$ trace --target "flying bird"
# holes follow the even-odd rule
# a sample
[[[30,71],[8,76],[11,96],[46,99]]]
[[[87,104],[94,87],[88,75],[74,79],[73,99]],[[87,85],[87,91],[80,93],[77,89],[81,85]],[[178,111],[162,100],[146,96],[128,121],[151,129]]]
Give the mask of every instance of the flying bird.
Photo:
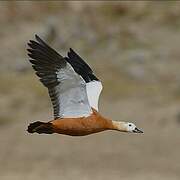
[[[37,35],[35,35],[35,40],[30,40],[28,44],[29,48],[28,50],[29,60],[32,64],[32,66],[43,85],[47,88],[52,104],[54,112],[54,119],[48,122],[43,122],[37,121],[29,124],[27,131],[30,133],[49,134],[55,133],[68,135],[73,136],[82,136],[91,134],[107,130],[115,130],[123,132],[142,133],[144,132],[136,127],[133,123],[111,120],[104,117],[98,112],[98,102],[100,94],[102,90],[102,84],[100,80],[96,77],[94,73],[90,67],[71,47],[66,57],[62,56],[52,48]]]

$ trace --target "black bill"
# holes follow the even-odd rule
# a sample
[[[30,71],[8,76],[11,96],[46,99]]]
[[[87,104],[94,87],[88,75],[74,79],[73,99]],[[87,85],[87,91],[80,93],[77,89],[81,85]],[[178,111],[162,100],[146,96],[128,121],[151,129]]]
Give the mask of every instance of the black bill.
[[[135,133],[143,133],[143,131],[137,128],[136,128],[132,131]]]

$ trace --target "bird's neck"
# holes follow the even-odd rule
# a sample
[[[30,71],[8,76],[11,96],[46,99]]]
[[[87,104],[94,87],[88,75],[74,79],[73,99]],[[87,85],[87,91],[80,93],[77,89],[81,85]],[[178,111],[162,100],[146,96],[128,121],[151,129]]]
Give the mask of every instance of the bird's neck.
[[[103,117],[100,117],[106,122],[107,122],[109,129],[114,130],[123,131],[121,132],[126,132],[127,130],[126,129],[125,122],[121,121],[117,121],[108,119]]]
[[[122,121],[118,121],[112,120],[112,124],[115,130],[122,131],[123,132],[127,132],[125,124],[126,123]]]
[[[121,121],[119,121],[111,120],[100,115],[97,111],[93,109],[94,114],[95,116],[98,120],[98,122],[101,122],[105,128],[106,129],[115,130],[125,132],[127,131],[125,126],[125,122]]]

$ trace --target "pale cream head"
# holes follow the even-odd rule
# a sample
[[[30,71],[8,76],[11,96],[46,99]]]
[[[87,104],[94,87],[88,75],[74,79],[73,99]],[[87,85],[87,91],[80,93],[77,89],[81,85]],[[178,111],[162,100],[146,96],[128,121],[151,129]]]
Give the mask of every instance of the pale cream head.
[[[134,123],[124,122],[116,121],[112,121],[113,123],[113,127],[114,125],[115,129],[120,131],[134,133],[143,133],[143,131],[137,128],[135,124]]]

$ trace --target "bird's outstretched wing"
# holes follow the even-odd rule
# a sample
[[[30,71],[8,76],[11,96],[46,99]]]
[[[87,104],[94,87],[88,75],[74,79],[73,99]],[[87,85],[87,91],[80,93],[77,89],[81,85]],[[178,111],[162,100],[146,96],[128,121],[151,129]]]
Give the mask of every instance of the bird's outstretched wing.
[[[70,47],[70,51],[68,52],[68,56],[65,58],[71,65],[78,74],[84,79],[86,83],[86,87],[87,91],[88,99],[90,106],[94,108],[98,111],[98,103],[100,94],[102,90],[102,84],[98,78],[94,75],[94,73],[88,64],[72,49]]]
[[[38,77],[39,75],[41,83],[48,88],[49,93],[52,103],[54,111],[54,115],[55,119],[65,117],[78,117],[89,116],[92,112],[91,107],[88,100],[86,88],[86,83],[81,76],[77,74],[69,62],[49,46],[41,39],[36,35],[36,41],[32,40],[28,43],[30,49],[28,49],[29,53],[30,61],[32,64],[32,66],[35,70]]]

